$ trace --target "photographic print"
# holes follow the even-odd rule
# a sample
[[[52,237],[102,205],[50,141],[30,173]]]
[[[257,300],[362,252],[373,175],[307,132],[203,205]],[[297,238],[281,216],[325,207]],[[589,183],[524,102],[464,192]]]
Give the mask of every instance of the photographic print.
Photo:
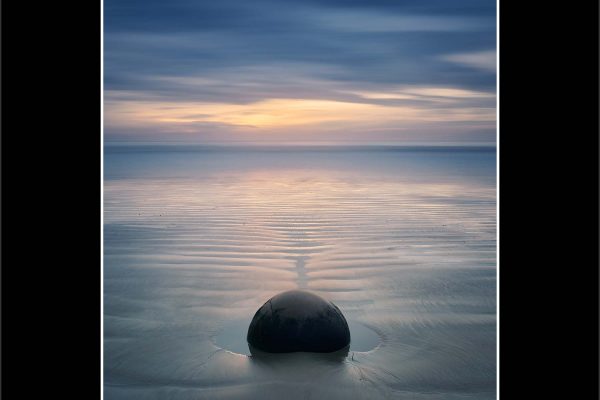
[[[103,0],[103,177],[102,358],[103,399],[359,399],[464,400],[497,398],[497,3],[490,0],[421,1],[343,0]]]

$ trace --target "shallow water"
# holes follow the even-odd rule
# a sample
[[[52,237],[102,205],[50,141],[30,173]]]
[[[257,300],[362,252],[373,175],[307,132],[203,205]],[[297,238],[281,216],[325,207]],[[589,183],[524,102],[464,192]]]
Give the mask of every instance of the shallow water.
[[[495,399],[496,383],[496,229],[495,150],[487,148],[313,147],[121,146],[105,146],[104,219],[104,393],[106,399],[167,398],[179,399],[358,398],[440,399]],[[337,357],[300,353],[269,358],[249,357],[243,347],[248,323],[258,308],[272,295],[294,288],[310,289],[337,304],[350,323],[353,342],[347,355]]]

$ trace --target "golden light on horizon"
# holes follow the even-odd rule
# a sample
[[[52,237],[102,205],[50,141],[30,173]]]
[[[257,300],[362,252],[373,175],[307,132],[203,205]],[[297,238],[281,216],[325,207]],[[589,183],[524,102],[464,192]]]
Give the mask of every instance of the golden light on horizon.
[[[437,121],[492,121],[496,118],[494,108],[472,107],[461,107],[443,108],[432,110],[430,106],[401,105],[395,104],[383,105],[366,102],[354,102],[334,100],[279,98],[265,100],[243,104],[195,102],[180,102],[116,100],[106,104],[106,114],[110,123],[122,126],[129,126],[155,124],[164,126],[168,125],[174,128],[189,128],[200,123],[207,123],[262,130],[266,132],[283,128],[308,126],[317,128],[321,126],[350,124],[354,126],[367,126],[371,124],[400,124],[404,122]],[[428,95],[446,95],[455,94],[461,97],[467,94],[450,91],[425,90]],[[392,93],[372,94],[366,93],[365,98],[392,98],[399,95]]]

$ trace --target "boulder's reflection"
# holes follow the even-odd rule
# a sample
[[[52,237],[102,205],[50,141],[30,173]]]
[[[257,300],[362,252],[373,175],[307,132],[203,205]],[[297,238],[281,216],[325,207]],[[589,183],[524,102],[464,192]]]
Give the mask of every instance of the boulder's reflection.
[[[289,363],[290,364],[295,364],[299,362],[329,362],[338,363],[343,361],[348,357],[349,351],[349,345],[341,349],[334,352],[326,353],[298,352],[286,353],[268,353],[260,350],[248,344],[249,349],[251,354],[250,359],[255,363],[262,365],[276,365]]]

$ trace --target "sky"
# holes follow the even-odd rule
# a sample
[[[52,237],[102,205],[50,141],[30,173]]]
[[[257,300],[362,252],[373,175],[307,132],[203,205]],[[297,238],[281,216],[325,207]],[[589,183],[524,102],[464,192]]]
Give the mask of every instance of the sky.
[[[488,0],[200,0],[104,0],[104,141],[274,142],[465,143],[496,142],[496,2]]]

